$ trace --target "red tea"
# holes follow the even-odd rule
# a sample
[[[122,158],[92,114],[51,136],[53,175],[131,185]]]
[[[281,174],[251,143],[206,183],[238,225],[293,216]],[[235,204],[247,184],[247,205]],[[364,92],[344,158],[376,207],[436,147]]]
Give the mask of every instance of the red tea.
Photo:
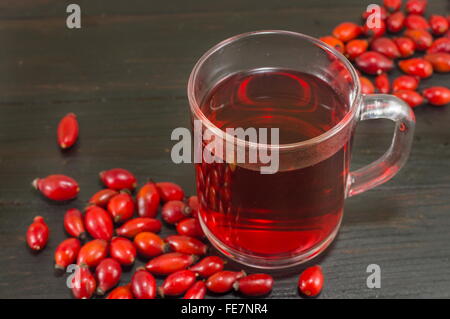
[[[216,238],[229,247],[244,253],[277,258],[281,256],[297,255],[314,248],[328,238],[338,226],[342,216],[349,159],[348,144],[332,156],[312,166],[278,172],[274,174],[261,174],[259,170],[251,170],[235,164],[219,163],[206,163],[196,164],[198,194],[201,206],[200,215],[209,230]],[[337,94],[331,86],[319,78],[312,75],[288,70],[266,69],[231,75],[216,85],[209,93],[201,105],[201,110],[213,124],[222,129],[231,128],[279,128],[279,144],[286,144],[304,141],[320,135],[336,125],[346,114],[348,106],[341,95]]]

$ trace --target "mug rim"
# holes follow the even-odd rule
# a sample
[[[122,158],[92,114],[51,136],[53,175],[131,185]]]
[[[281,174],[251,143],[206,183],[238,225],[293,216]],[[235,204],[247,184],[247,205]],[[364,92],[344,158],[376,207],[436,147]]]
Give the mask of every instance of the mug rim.
[[[212,47],[202,55],[195,65],[189,77],[187,91],[191,112],[204,123],[204,124],[213,134],[222,137],[226,142],[231,141],[239,146],[253,148],[263,147],[269,149],[288,150],[311,146],[322,142],[334,136],[349,124],[350,124],[358,110],[359,98],[361,95],[361,86],[357,72],[349,60],[342,54],[335,49],[319,39],[297,32],[281,30],[262,30],[243,33],[233,36],[222,41]],[[208,58],[214,53],[226,46],[232,43],[245,38],[265,34],[274,34],[295,36],[311,43],[330,53],[343,63],[351,75],[353,82],[353,86],[351,92],[352,96],[348,112],[345,115],[338,123],[324,133],[307,140],[285,144],[276,144],[278,145],[258,143],[243,140],[231,135],[218,127],[209,120],[201,110],[194,93],[194,86],[200,69]]]

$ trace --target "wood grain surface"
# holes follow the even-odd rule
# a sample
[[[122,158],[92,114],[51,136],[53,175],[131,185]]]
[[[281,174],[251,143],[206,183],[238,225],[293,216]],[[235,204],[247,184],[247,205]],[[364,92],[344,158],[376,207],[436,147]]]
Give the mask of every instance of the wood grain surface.
[[[334,26],[345,20],[358,22],[362,11],[371,1],[352,0],[214,1],[159,1],[137,0],[122,1],[76,0],[82,9],[82,29],[68,30],[65,25],[67,1],[55,0],[1,0],[0,8],[0,298],[70,298],[64,279],[53,277],[53,250],[65,236],[62,226],[64,211],[72,206],[82,208],[90,195],[101,187],[96,176],[100,170],[121,166],[133,171],[141,182],[150,177],[158,181],[170,180],[181,184],[189,194],[194,194],[194,171],[191,165],[174,165],[170,158],[170,134],[173,128],[190,125],[186,88],[188,76],[196,60],[212,45],[234,34],[261,29],[284,29],[319,36],[328,34]],[[424,106],[416,110],[417,126],[412,154],[405,168],[391,181],[375,189],[346,201],[345,215],[339,236],[329,249],[315,261],[323,266],[327,282],[320,298],[450,298],[450,109]],[[378,120],[361,123],[357,128],[352,166],[359,167],[379,157],[389,146],[393,127],[389,122]],[[81,186],[80,198],[68,204],[58,205],[45,200],[30,187],[32,179],[53,173],[67,174],[77,179]],[[55,133],[58,120],[69,111],[77,113],[81,128],[81,139],[74,149],[63,153],[56,146]],[[38,214],[44,216],[51,229],[51,238],[47,248],[39,254],[32,254],[25,248],[24,235],[33,217]],[[303,266],[288,272],[275,273],[277,280],[270,298],[298,298],[296,279]],[[382,272],[382,289],[368,289],[366,267],[374,263],[380,265]],[[450,5],[447,0],[432,0],[428,12],[449,14]],[[437,75],[422,83],[422,87],[450,84],[449,75]],[[131,275],[131,270],[123,275],[122,282],[127,282]],[[209,297],[238,297],[230,295]]]

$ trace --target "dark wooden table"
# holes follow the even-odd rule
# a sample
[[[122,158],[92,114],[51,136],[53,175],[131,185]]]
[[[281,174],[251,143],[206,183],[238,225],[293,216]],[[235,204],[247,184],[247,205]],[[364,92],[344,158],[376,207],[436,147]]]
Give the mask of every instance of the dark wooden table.
[[[65,25],[67,1],[50,0],[5,0],[0,3],[0,298],[70,298],[64,279],[52,276],[53,250],[65,236],[62,225],[64,211],[69,207],[82,207],[91,194],[100,188],[97,177],[99,171],[114,167],[129,168],[142,181],[147,178],[176,181],[190,193],[194,193],[194,171],[191,165],[174,165],[170,158],[170,133],[176,127],[190,125],[186,89],[188,76],[196,60],[212,45],[232,35],[257,29],[284,29],[319,36],[329,33],[342,20],[358,21],[362,11],[371,1],[352,0],[330,1],[321,0],[247,1],[238,0],[216,1],[156,1],[140,0],[122,1],[76,0],[82,9],[82,29],[69,31]],[[395,179],[373,190],[348,200],[342,228],[336,241],[318,261],[323,267],[327,282],[321,298],[371,298],[450,297],[450,109],[425,106],[417,109],[417,130],[410,160]],[[389,145],[393,126],[387,121],[370,121],[358,126],[352,165],[357,168],[379,157]],[[82,186],[78,200],[66,205],[56,205],[44,200],[29,186],[33,178],[60,172],[75,177]],[[81,140],[74,149],[65,153],[60,152],[55,143],[55,131],[58,120],[67,112],[76,112],[81,126]],[[24,234],[34,215],[45,216],[51,229],[51,239],[46,249],[38,255],[31,254],[25,247]],[[271,298],[298,298],[295,281],[301,268],[279,275]],[[380,264],[382,274],[381,289],[369,289],[366,285],[368,264]],[[449,13],[449,1],[432,0],[428,12]],[[437,84],[449,86],[449,75],[439,75],[423,82],[423,87]],[[129,281],[131,272],[126,272],[122,282]]]

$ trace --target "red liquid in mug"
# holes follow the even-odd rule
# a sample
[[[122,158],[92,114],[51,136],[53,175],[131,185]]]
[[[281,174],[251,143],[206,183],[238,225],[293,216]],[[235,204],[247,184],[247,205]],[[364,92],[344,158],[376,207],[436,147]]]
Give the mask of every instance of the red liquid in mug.
[[[228,246],[244,253],[276,258],[282,256],[297,255],[312,249],[330,236],[341,220],[344,202],[345,182],[348,170],[349,159],[348,144],[329,158],[312,166],[269,174],[261,174],[259,170],[250,170],[240,166],[226,163],[196,164],[198,194],[201,205],[201,217],[211,233]],[[308,140],[325,132],[337,124],[346,114],[348,107],[343,98],[334,91],[332,87],[322,80],[312,75],[293,71],[271,69],[232,75],[221,82],[211,90],[201,105],[202,111],[220,129],[243,127],[268,128],[279,128],[280,144],[293,143]]]

